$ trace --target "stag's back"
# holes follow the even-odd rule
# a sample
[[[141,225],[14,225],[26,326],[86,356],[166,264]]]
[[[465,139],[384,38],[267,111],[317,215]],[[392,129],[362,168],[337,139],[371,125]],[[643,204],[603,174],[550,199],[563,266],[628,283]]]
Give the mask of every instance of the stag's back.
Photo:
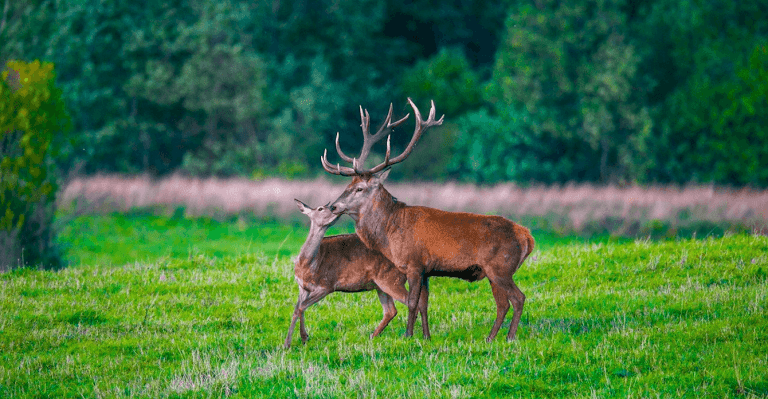
[[[449,212],[421,206],[407,206],[398,209],[397,224],[410,227],[406,229],[390,228],[388,236],[389,250],[397,264],[415,261],[430,266],[427,271],[440,271],[465,270],[475,265],[481,268],[486,265],[499,263],[508,264],[507,272],[514,273],[533,249],[534,241],[528,229],[503,217],[460,212]]]

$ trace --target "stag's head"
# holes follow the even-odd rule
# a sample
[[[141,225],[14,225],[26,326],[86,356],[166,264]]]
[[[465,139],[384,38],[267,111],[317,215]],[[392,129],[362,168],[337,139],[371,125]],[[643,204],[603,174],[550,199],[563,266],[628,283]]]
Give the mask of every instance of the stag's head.
[[[312,208],[297,199],[294,199],[300,211],[309,217],[312,223],[313,224],[319,227],[330,227],[338,220],[341,214],[332,212],[328,204],[316,208]]]
[[[356,221],[359,221],[359,214],[364,213],[373,203],[372,199],[376,197],[378,192],[383,189],[382,183],[388,177],[389,168],[379,173],[371,175],[354,176],[351,183],[345,189],[342,193],[330,206],[331,211],[337,214],[341,214],[346,213]]]
[[[322,165],[327,172],[333,174],[353,177],[352,181],[346,188],[339,198],[330,205],[331,210],[336,214],[347,213],[357,221],[359,214],[371,205],[371,200],[379,190],[383,190],[382,184],[388,175],[390,166],[403,161],[410,155],[421,136],[429,127],[442,124],[444,116],[435,121],[436,112],[434,102],[431,102],[431,107],[428,119],[423,121],[419,110],[409,97],[408,102],[413,109],[416,119],[414,133],[411,140],[403,153],[391,159],[390,136],[392,130],[403,123],[411,114],[408,114],[400,120],[392,122],[393,105],[390,105],[389,112],[384,122],[376,134],[369,134],[370,117],[367,111],[360,107],[361,123],[364,141],[362,150],[359,158],[353,158],[346,155],[341,149],[339,143],[339,133],[336,137],[336,148],[339,155],[344,161],[351,163],[353,167],[334,165],[327,161],[327,150],[321,158]],[[372,145],[382,139],[387,134],[387,144],[384,162],[371,168],[365,168],[364,164],[370,152]]]

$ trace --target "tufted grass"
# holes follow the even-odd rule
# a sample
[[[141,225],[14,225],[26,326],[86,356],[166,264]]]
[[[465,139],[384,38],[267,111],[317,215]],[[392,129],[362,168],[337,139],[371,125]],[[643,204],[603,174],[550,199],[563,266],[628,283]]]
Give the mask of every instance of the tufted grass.
[[[534,253],[515,276],[527,299],[517,341],[508,343],[499,336],[491,345],[484,342],[496,312],[488,282],[470,283],[444,278],[431,279],[430,316],[433,340],[403,338],[406,310],[398,303],[399,314],[379,339],[367,339],[382,314],[374,293],[334,294],[306,311],[310,342],[301,346],[297,336],[290,350],[281,349],[297,293],[289,258],[268,256],[254,246],[237,254],[194,253],[121,263],[87,262],[57,271],[23,269],[0,275],[0,398],[134,397],[170,398],[181,397],[618,397],[764,397],[768,395],[768,317],[768,238],[756,235],[728,235],[720,239],[582,243],[545,246]]]

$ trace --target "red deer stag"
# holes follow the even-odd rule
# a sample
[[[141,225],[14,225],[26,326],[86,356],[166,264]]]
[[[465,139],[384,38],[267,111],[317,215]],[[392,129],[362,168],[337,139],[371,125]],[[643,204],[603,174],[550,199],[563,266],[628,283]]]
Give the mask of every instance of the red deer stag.
[[[315,209],[310,208],[299,200],[295,200],[300,210],[309,217],[311,222],[310,231],[295,263],[295,275],[299,290],[299,296],[284,346],[290,347],[296,322],[300,319],[300,333],[302,342],[306,343],[308,336],[305,326],[304,311],[332,292],[355,292],[376,290],[383,309],[383,319],[370,337],[373,338],[382,332],[397,313],[392,297],[405,304],[408,294],[405,285],[406,278],[403,273],[381,254],[368,250],[354,234],[337,235],[323,238],[327,229],[335,223],[340,215],[332,213],[327,206],[321,206]]]
[[[528,229],[502,217],[458,212],[449,212],[421,206],[410,206],[396,200],[383,186],[391,165],[401,162],[410,154],[420,137],[428,127],[442,124],[443,118],[435,121],[435,107],[433,101],[427,121],[422,120],[419,110],[409,97],[408,101],[415,114],[415,129],[412,139],[402,154],[390,159],[389,137],[384,162],[370,169],[365,168],[364,163],[372,145],[386,133],[410,116],[392,123],[392,105],[383,126],[374,136],[369,134],[369,114],[361,109],[362,126],[364,142],[360,158],[350,158],[340,150],[337,132],[336,146],[339,156],[354,166],[348,167],[329,164],[326,152],[321,159],[324,169],[331,174],[354,177],[337,200],[330,205],[332,211],[337,214],[347,213],[356,221],[356,234],[367,247],[383,254],[405,273],[409,284],[407,337],[412,335],[417,311],[417,298],[421,298],[422,320],[426,320],[427,295],[421,295],[428,292],[428,278],[432,276],[451,276],[474,282],[488,277],[497,307],[496,320],[486,341],[492,341],[497,334],[509,309],[511,301],[514,312],[507,337],[514,340],[526,298],[513,280],[513,275],[534,248],[534,240]]]

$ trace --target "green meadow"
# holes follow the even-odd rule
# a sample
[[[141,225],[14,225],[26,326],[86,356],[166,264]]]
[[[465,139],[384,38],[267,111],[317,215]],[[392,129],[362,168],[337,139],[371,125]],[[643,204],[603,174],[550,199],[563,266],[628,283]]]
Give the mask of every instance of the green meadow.
[[[484,342],[495,317],[495,305],[487,282],[470,283],[446,278],[431,279],[430,314],[432,340],[404,339],[406,307],[397,304],[400,313],[378,339],[367,338],[382,316],[375,293],[333,294],[305,312],[310,339],[302,346],[296,333],[291,349],[282,348],[297,294],[291,261],[306,236],[307,226],[298,219],[294,222],[165,218],[144,214],[79,216],[68,221],[60,239],[71,266],[57,271],[22,269],[0,275],[0,398],[139,397],[144,398],[209,397],[490,397],[712,397],[768,397],[768,237],[748,234],[690,240],[654,241],[568,238],[534,232],[538,247],[515,276],[527,299],[517,341],[505,342],[502,332],[492,344]],[[334,228],[335,233],[353,230],[347,220]]]
[[[309,230],[309,221],[296,210],[296,217],[286,222],[270,218],[262,219],[235,217],[221,219],[205,217],[189,218],[177,215],[169,217],[158,216],[150,212],[136,211],[126,213],[92,214],[75,217],[62,216],[62,231],[60,240],[69,263],[73,265],[88,264],[104,264],[119,265],[162,258],[185,258],[201,254],[212,257],[236,256],[246,254],[263,254],[270,258],[291,256],[297,254]],[[549,231],[534,231],[538,249],[569,243],[602,242],[627,240],[606,235],[589,238],[559,235]],[[354,222],[346,216],[328,230],[328,235],[354,232]]]

